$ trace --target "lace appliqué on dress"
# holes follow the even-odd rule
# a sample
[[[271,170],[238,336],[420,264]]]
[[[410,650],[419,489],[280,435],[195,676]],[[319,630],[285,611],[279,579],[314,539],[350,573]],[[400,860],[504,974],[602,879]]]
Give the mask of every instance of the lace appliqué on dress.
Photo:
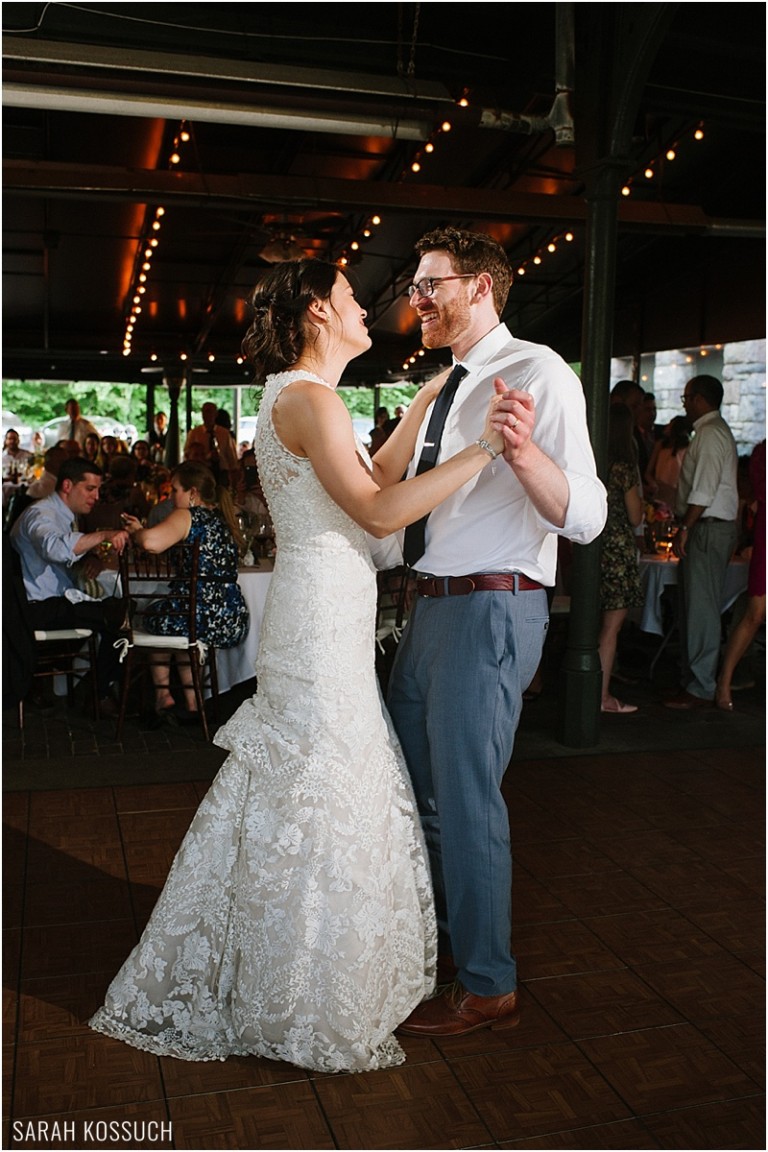
[[[217,733],[216,743],[230,752],[188,831],[145,932],[109,989],[105,1004],[90,1022],[94,1028],[143,1049],[188,1060],[207,1060],[256,1054],[321,1071],[365,1071],[399,1064],[405,1058],[393,1030],[433,990],[436,962],[436,929],[426,851],[404,759],[380,697],[374,666],[376,582],[365,533],[325,494],[308,461],[291,455],[274,435],[270,412],[281,387],[306,373],[287,373],[267,380],[256,441],[260,473],[277,534],[277,557],[266,606],[257,662],[258,690]]]

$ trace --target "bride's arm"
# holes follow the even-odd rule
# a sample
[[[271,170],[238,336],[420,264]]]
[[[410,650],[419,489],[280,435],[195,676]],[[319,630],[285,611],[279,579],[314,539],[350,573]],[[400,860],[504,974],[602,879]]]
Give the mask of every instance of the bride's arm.
[[[425,384],[417,393],[399,423],[385,442],[372,459],[374,479],[380,487],[386,487],[399,481],[403,476],[414,453],[418,432],[430,403],[435,399],[450,373],[450,368],[446,370]]]
[[[340,397],[324,386],[307,380],[285,386],[273,411],[276,430],[280,438],[294,454],[306,456],[311,462],[318,479],[333,500],[364,529],[375,537],[383,537],[417,520],[476,475],[490,462],[490,453],[475,443],[423,475],[381,487],[358,456],[349,415]],[[484,428],[478,428],[478,434],[500,452],[504,444],[503,436],[490,424],[491,401]]]

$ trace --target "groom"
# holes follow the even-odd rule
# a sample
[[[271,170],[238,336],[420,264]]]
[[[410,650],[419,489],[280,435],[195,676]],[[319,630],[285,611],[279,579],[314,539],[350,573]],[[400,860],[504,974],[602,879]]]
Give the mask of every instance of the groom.
[[[511,857],[508,814],[501,786],[513,749],[524,692],[538,665],[548,624],[546,587],[554,585],[558,534],[585,545],[600,535],[606,519],[606,492],[596,473],[580,381],[550,348],[515,339],[499,319],[513,278],[504,250],[488,236],[448,228],[427,234],[416,246],[420,260],[409,295],[421,322],[423,343],[427,348],[450,347],[455,362],[465,369],[441,434],[430,428],[429,439],[440,443],[439,458],[447,458],[475,441],[495,378],[507,383],[505,454],[431,513],[422,538],[406,529],[405,556],[416,572],[418,594],[392,670],[388,705],[408,763],[429,848],[439,927],[438,982],[453,980],[439,995],[417,1006],[398,1031],[425,1036],[457,1035],[502,1023],[513,1026],[519,1019],[516,964],[511,949]],[[422,427],[408,474],[414,475],[425,437]]]

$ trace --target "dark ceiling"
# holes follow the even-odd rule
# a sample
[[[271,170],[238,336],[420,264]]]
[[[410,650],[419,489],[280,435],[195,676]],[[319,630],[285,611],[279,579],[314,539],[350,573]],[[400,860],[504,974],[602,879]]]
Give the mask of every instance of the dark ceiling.
[[[594,136],[583,92],[599,90],[606,54],[589,49],[599,24],[604,44],[652,9],[661,30],[621,165],[631,195],[620,198],[613,352],[618,356],[764,335],[765,96],[763,4],[373,4],[116,4],[4,3],[3,375],[7,378],[147,381],[149,372],[193,370],[200,385],[245,383],[251,373],[236,361],[248,317],[246,296],[268,264],[263,254],[273,242],[326,259],[350,261],[375,344],[350,370],[348,382],[382,382],[404,376],[403,364],[420,349],[418,328],[402,293],[416,268],[412,244],[426,230],[445,223],[488,231],[503,243],[519,273],[504,315],[517,335],[551,344],[569,360],[580,360],[590,155],[583,142]],[[130,318],[142,263],[149,265],[133,325]],[[431,352],[415,360],[415,372],[446,358]]]

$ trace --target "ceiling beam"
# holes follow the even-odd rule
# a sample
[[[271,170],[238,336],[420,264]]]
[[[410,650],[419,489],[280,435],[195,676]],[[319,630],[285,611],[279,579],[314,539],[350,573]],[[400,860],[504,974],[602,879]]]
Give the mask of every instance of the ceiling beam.
[[[114,75],[146,72],[156,77],[176,76],[204,81],[232,82],[281,88],[323,90],[339,95],[387,98],[414,104],[420,101],[437,104],[454,104],[448,89],[441,83],[408,77],[386,76],[267,63],[263,61],[220,58],[201,54],[189,55],[132,48],[28,38],[4,35],[2,42],[3,59],[6,67],[8,62],[54,65],[95,70]]]
[[[406,118],[393,111],[388,115],[385,109],[369,113],[359,108],[354,112],[341,112],[265,106],[260,108],[253,102],[240,103],[228,100],[196,99],[190,96],[171,96],[160,93],[110,92],[44,85],[20,84],[7,80],[3,84],[3,102],[5,106],[78,113],[205,122],[262,128],[348,135],[382,137],[388,139],[424,141],[435,126],[432,118]]]
[[[514,220],[542,224],[571,224],[586,220],[586,201],[578,196],[522,193],[509,190],[383,183],[312,177],[251,174],[222,175],[160,170],[138,170],[101,166],[3,160],[4,192],[59,198],[72,197],[183,205],[198,207],[242,206],[287,210],[328,209],[356,211],[391,211],[443,218]],[[661,233],[692,233],[760,238],[765,236],[765,222],[756,220],[726,220],[708,217],[700,206],[623,200],[618,209],[620,226]]]

